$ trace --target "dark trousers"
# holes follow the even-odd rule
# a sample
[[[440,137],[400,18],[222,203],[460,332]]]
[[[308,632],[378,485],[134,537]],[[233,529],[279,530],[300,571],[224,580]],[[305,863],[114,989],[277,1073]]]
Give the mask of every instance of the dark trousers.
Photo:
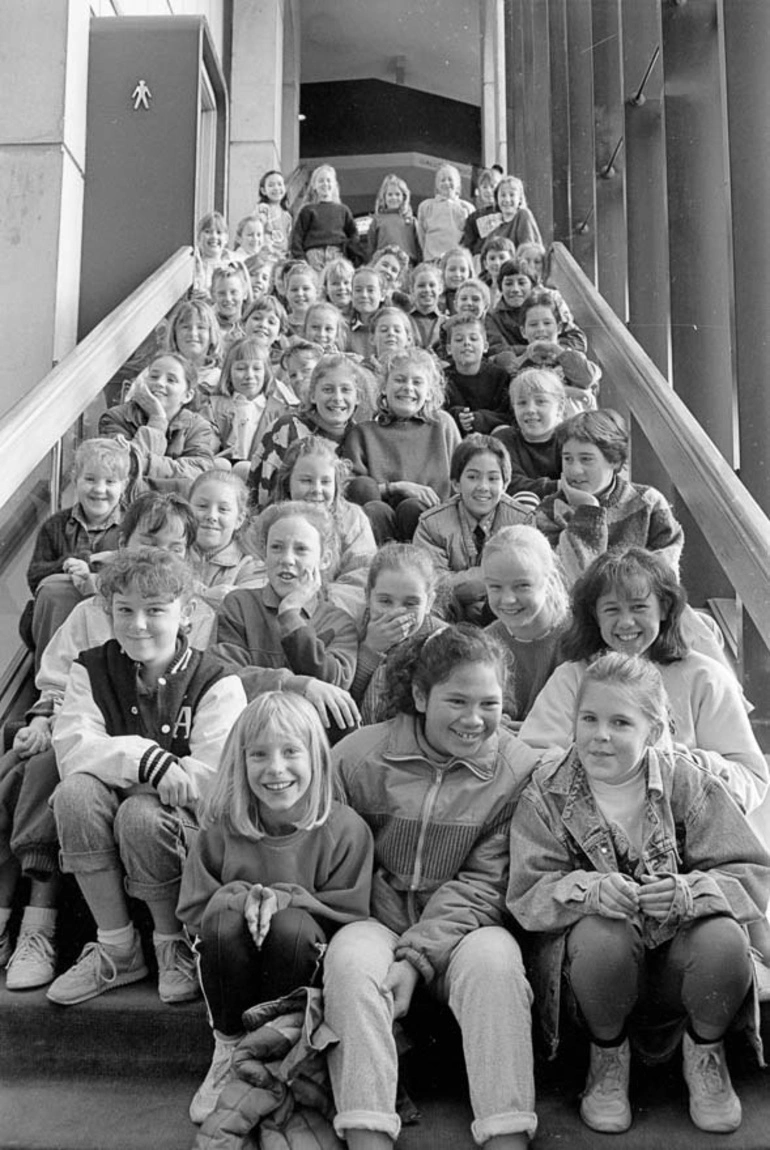
[[[346,497],[352,502],[362,506],[371,523],[376,542],[379,546],[394,539],[404,542],[411,542],[420,516],[426,507],[416,499],[397,497],[387,501],[381,498],[378,484],[372,478],[359,476],[351,480],[346,489]]]
[[[42,753],[23,760],[12,749],[0,758],[0,863],[5,863],[12,855],[19,860],[23,873],[29,877],[42,880],[49,878],[58,871],[58,841],[54,817],[49,801],[60,780],[54,752],[50,749]]]

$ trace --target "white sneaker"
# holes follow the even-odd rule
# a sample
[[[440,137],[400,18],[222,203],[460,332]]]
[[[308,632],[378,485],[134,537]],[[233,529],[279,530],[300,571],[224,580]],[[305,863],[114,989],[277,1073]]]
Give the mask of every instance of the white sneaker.
[[[187,939],[181,937],[154,943],[154,947],[157,959],[159,975],[158,990],[161,1001],[168,1004],[190,1001],[199,998],[201,993],[198,980],[195,956]]]
[[[47,999],[62,1005],[74,1005],[90,999],[110,990],[142,980],[147,976],[148,970],[144,960],[139,934],[135,931],[131,950],[125,954],[106,947],[98,942],[91,942],[86,945],[74,965],[56,978],[47,991]]]
[[[686,1031],[682,1045],[684,1079],[688,1086],[690,1097],[689,1111],[693,1123],[702,1131],[719,1133],[735,1131],[741,1123],[742,1115],[741,1103],[733,1088],[726,1064],[723,1042],[707,1043],[695,1043]]]
[[[8,963],[7,970],[6,988],[10,991],[37,988],[48,984],[53,981],[55,974],[56,954],[51,937],[40,931],[28,930],[21,933],[18,938],[16,947]]]
[[[199,1125],[214,1111],[221,1092],[233,1075],[232,1064],[233,1055],[238,1041],[224,1041],[220,1036],[215,1036],[215,1046],[211,1064],[204,1080],[191,1101],[189,1109],[189,1115],[192,1122]]]
[[[630,1067],[630,1043],[625,1039],[619,1046],[603,1047],[590,1043],[590,1065],[580,1109],[581,1118],[587,1126],[599,1132],[618,1133],[628,1130],[632,1119],[628,1095]]]

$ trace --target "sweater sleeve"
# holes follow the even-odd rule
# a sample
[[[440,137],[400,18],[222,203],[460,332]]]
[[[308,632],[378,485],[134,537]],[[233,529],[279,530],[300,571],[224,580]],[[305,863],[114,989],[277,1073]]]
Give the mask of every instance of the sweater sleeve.
[[[228,595],[221,605],[217,615],[216,643],[211,647],[212,654],[223,664],[237,673],[243,685],[247,698],[251,700],[263,691],[288,689],[292,673],[288,667],[275,668],[258,666],[253,662],[254,653],[249,640],[248,629],[241,599],[237,592]]]
[[[362,435],[359,427],[354,424],[349,429],[345,437],[340,453],[345,458],[350,461],[354,475],[359,476],[369,476],[369,470],[365,439]]]
[[[54,574],[61,574],[64,559],[71,554],[64,545],[65,541],[64,526],[61,515],[55,515],[44,522],[38,532],[27,572],[27,583],[33,595],[44,578]]]
[[[330,606],[308,619],[299,612],[289,611],[277,617],[281,636],[281,643],[289,665],[295,675],[313,677],[347,689],[353,681],[358,643],[354,620],[348,613],[339,608]]]
[[[603,506],[593,506],[581,505],[573,508],[557,493],[540,502],[536,512],[536,526],[546,537],[561,560],[568,585],[572,584],[594,559],[607,551],[609,531],[607,509]]]
[[[582,664],[567,662],[557,667],[540,692],[519,731],[519,737],[530,746],[539,750],[554,748],[566,751],[571,743],[578,684],[582,676]]]
[[[200,935],[203,914],[211,898],[221,888],[224,857],[224,835],[220,826],[210,826],[202,828],[194,838],[184,863],[177,909],[177,915],[193,935]]]
[[[151,479],[191,479],[213,466],[214,456],[219,446],[216,433],[212,425],[196,413],[192,413],[195,417],[185,431],[183,449],[175,456],[167,455],[168,443],[165,431],[145,425],[138,429],[133,441],[144,458],[144,473]]]

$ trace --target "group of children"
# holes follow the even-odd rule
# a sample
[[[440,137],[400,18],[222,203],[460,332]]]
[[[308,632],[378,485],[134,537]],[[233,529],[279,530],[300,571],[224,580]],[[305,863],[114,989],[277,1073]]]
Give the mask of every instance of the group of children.
[[[424,994],[448,1004],[462,1031],[476,1142],[497,1150],[525,1147],[537,1128],[531,1006],[533,996],[551,1056],[569,1020],[586,1032],[591,1056],[580,1116],[595,1131],[627,1130],[630,1053],[666,1059],[681,1042],[692,1120],[702,1131],[734,1131],[742,1114],[724,1059],[727,1029],[746,1024],[755,1042],[756,971],[749,944],[761,935],[770,891],[770,855],[746,816],[762,803],[769,780],[739,686],[704,618],[689,608],[677,575],[683,533],[663,495],[628,478],[628,431],[618,413],[597,407],[598,370],[563,298],[541,285],[538,230],[516,178],[502,176],[477,210],[460,198],[458,173],[448,164],[437,173],[436,195],[412,213],[407,185],[389,176],[364,243],[326,165],[312,174],[312,200],[291,220],[280,172],[265,173],[256,212],[238,225],[233,253],[221,218],[204,220],[198,239],[200,291],[174,309],[160,349],[75,455],[73,505],[44,524],[33,556],[24,633],[36,652],[38,698],[0,763],[0,957],[9,991],[46,986],[49,1000],[68,1007],[148,976],[149,965],[130,900],[147,903],[160,1000],[173,1004],[204,995],[215,1042],[212,1063],[189,1112],[211,1132],[244,1036],[244,1012],[305,986],[322,986],[337,1134],[354,1150],[392,1146],[398,1136],[396,1021]],[[62,875],[72,875],[95,923],[96,937],[64,972],[57,958],[56,922]],[[17,939],[10,926],[21,878],[26,898]]]

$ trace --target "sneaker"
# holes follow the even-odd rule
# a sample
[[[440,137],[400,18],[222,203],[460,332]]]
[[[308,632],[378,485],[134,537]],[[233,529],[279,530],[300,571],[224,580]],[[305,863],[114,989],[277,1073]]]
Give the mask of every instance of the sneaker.
[[[0,933],[0,968],[6,967],[13,953],[13,946],[11,940],[10,932],[6,930]]]
[[[178,1003],[197,999],[201,993],[197,973],[195,956],[189,943],[186,938],[177,938],[155,943],[155,950],[157,958],[159,975],[159,997],[163,1003]]]
[[[587,1126],[599,1132],[618,1133],[628,1130],[632,1119],[628,1095],[630,1064],[630,1043],[625,1039],[619,1046],[603,1047],[590,1043],[590,1066],[580,1109],[581,1118]]]
[[[37,988],[52,982],[55,974],[56,954],[51,937],[38,930],[28,930],[21,933],[17,941],[17,945],[8,963],[7,970],[6,988],[10,991]]]
[[[237,1046],[237,1041],[226,1042],[216,1035],[212,1061],[206,1076],[190,1103],[189,1114],[191,1121],[198,1125],[202,1124],[215,1108],[221,1092],[227,1083],[234,1075],[232,1065],[233,1054]]]
[[[741,1103],[733,1088],[725,1060],[724,1045],[721,1041],[712,1043],[695,1043],[686,1031],[682,1043],[683,1072],[690,1094],[689,1110],[692,1121],[700,1130],[718,1133],[734,1131],[740,1126],[742,1117]]]
[[[138,934],[135,932],[132,950],[125,956],[97,942],[91,942],[85,946],[76,963],[53,982],[47,992],[47,999],[62,1005],[74,1005],[95,997],[107,991],[142,980],[148,974]]]

